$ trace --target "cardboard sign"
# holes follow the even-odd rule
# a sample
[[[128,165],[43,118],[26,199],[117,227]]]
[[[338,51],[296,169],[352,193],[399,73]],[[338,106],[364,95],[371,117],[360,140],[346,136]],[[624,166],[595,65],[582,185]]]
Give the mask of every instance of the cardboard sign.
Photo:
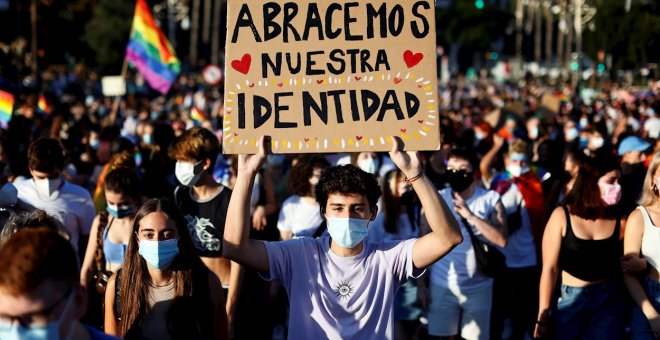
[[[390,135],[400,136],[404,141],[406,150],[437,150],[440,146],[437,82],[434,10],[433,2],[428,0],[380,1],[352,1],[300,0],[267,2],[251,0],[243,1],[229,0],[225,77],[225,110],[223,149],[224,153],[255,153],[260,135],[270,135],[273,153],[390,151],[392,142]]]
[[[106,76],[101,78],[102,86],[102,91],[103,95],[108,97],[113,96],[122,96],[126,94],[126,90],[125,81],[122,76]]]

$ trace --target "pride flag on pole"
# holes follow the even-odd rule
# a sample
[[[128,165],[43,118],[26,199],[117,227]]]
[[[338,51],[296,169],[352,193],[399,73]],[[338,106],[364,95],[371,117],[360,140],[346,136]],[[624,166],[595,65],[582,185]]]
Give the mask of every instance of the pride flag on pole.
[[[176,56],[173,48],[166,37],[155,23],[149,7],[145,0],[137,0],[135,12],[132,25],[132,29],[126,52],[126,57],[127,61],[133,64],[144,77],[150,86],[163,94],[166,94],[180,71],[180,63]]]
[[[38,100],[37,107],[38,110],[43,113],[48,115],[51,113],[51,109],[46,100],[45,96],[41,95]]]
[[[191,119],[195,122],[199,124],[206,120],[206,115],[200,110],[195,106],[192,106],[190,114]]]
[[[5,128],[12,117],[13,110],[14,104],[14,97],[11,93],[0,90],[0,127]]]

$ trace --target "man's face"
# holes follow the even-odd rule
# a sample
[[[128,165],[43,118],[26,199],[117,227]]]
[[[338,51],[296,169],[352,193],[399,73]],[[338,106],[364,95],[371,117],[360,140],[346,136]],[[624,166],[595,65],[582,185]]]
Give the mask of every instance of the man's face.
[[[373,221],[376,217],[377,207],[375,207],[373,212],[370,210],[368,198],[364,195],[356,194],[353,193],[347,194],[334,193],[329,195],[325,213],[326,217],[341,218],[369,219]]]
[[[53,322],[60,321],[60,332],[65,334],[69,331],[72,321],[80,317],[82,313],[80,306],[82,305],[80,289],[74,290],[61,282],[56,282],[48,280],[31,293],[22,295],[16,296],[0,291],[0,322],[3,326],[16,323],[26,328],[35,327],[43,327]]]

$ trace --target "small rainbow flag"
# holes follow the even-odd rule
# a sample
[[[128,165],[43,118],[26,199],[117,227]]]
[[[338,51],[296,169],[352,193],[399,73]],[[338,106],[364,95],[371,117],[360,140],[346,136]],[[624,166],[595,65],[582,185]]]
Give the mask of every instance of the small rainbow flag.
[[[206,115],[200,110],[196,107],[194,106],[191,108],[190,117],[194,122],[201,124],[204,121],[206,120]]]
[[[8,122],[11,120],[13,111],[14,103],[14,97],[11,93],[0,90],[0,126],[6,127]]]
[[[173,48],[166,37],[155,23],[149,7],[145,0],[137,0],[135,14],[133,20],[131,33],[126,51],[126,59],[133,64],[144,77],[151,87],[157,90],[163,94],[166,94],[180,71],[180,63],[176,56]]]
[[[46,100],[45,96],[41,95],[37,103],[37,109],[41,112],[46,114],[50,114],[51,113],[51,109]]]

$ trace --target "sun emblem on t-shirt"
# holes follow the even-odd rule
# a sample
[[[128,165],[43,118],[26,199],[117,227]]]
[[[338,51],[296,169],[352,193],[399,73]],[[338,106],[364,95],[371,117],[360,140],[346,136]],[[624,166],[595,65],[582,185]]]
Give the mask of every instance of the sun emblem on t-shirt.
[[[335,291],[335,295],[341,299],[345,299],[344,298],[348,299],[354,292],[353,286],[348,282],[346,281],[340,281],[335,288],[334,293]]]

